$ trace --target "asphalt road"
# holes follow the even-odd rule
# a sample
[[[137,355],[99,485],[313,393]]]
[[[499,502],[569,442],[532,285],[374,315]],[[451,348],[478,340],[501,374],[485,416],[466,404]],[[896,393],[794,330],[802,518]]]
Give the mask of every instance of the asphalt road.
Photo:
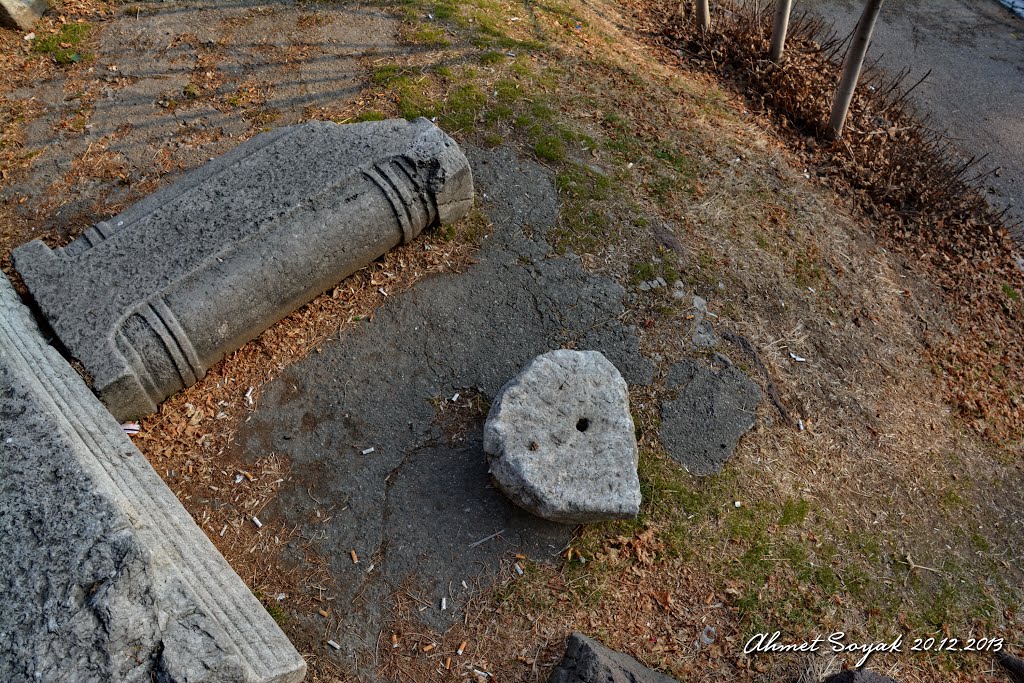
[[[911,95],[921,110],[930,114],[937,127],[944,129],[965,156],[987,155],[981,166],[998,170],[985,180],[994,206],[1009,207],[1011,220],[1024,222],[1024,21],[994,0],[888,0],[884,3],[867,59],[880,58],[881,65],[891,72],[910,66],[909,86],[930,70],[930,77]],[[863,7],[863,0],[797,0],[794,11],[812,10],[832,22],[841,38],[852,31]]]

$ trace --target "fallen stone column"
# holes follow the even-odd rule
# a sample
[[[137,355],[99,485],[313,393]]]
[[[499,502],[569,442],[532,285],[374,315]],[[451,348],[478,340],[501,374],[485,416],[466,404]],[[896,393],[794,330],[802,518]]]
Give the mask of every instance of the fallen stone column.
[[[264,608],[234,572],[122,430],[60,354],[47,344],[5,277],[0,275],[0,502],[0,596],[0,681],[291,683],[304,679],[306,665]]]
[[[36,240],[14,251],[14,262],[33,298],[70,355],[81,362],[101,400],[120,421],[154,411],[165,398],[199,380],[214,363],[323,291],[401,243],[412,241],[425,227],[458,220],[472,208],[473,188],[469,163],[454,141],[425,118],[412,122],[397,120],[347,125],[313,122],[261,134],[111,219],[96,225],[63,249],[52,250]]]

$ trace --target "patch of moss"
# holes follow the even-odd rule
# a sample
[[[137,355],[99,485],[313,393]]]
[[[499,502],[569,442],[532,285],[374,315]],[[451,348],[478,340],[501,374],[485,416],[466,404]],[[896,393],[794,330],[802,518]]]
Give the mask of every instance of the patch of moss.
[[[456,5],[444,2],[446,3],[440,3],[434,6],[433,13],[434,17],[440,20],[449,20],[457,16],[458,13]]]
[[[390,64],[376,68],[371,77],[372,83],[376,85],[388,85],[398,77],[400,73],[400,68],[396,65]]]
[[[610,194],[611,180],[605,175],[598,173],[587,167],[579,164],[568,164],[565,168],[561,169],[556,177],[556,185],[560,193],[567,196],[579,199],[595,201],[608,199]]]
[[[406,33],[406,37],[410,42],[428,47],[443,48],[449,47],[451,44],[443,27],[427,24],[423,24],[411,29]]]
[[[460,130],[471,128],[486,103],[487,97],[480,88],[474,84],[466,84],[452,91],[444,101],[442,109],[441,118],[451,129]]]
[[[287,614],[282,606],[278,601],[274,600],[260,592],[254,593],[268,613],[278,625],[283,626],[287,623],[288,619]]]
[[[493,50],[487,50],[480,54],[479,61],[483,64],[488,65],[492,65],[504,62],[506,58],[505,54],[499,51]]]
[[[505,105],[513,105],[518,103],[524,96],[519,83],[511,79],[499,79],[495,84],[494,88],[495,96],[498,102]]]
[[[69,64],[78,62],[90,56],[79,51],[77,47],[89,34],[90,26],[85,23],[67,23],[62,25],[58,33],[37,37],[32,44],[32,51],[37,53],[50,55],[59,64]]]
[[[564,160],[566,153],[565,145],[561,138],[551,135],[543,135],[537,141],[534,147],[534,151],[538,158],[552,162],[558,162]]]
[[[433,118],[437,116],[439,108],[437,103],[430,98],[426,91],[426,83],[422,81],[418,82],[408,77],[400,77],[392,83],[398,97],[398,108],[400,116],[409,120],[421,117]]]
[[[386,115],[380,111],[370,110],[371,111],[361,112],[353,118],[353,122],[381,121],[386,119]]]
[[[810,503],[803,498],[796,500],[791,499],[784,501],[779,521],[780,526],[802,525],[805,520],[810,508]]]

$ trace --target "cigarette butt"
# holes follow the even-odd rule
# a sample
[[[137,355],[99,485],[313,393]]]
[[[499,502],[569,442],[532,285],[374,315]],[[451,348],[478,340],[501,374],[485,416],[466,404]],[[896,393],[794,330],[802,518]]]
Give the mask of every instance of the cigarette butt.
[[[392,648],[398,648],[399,646],[398,638],[397,634],[393,633],[391,636],[391,640]]]
[[[515,557],[518,560],[525,560],[528,558],[524,555],[522,554],[516,554]]]
[[[322,617],[326,618],[329,616],[329,612],[323,609],[318,609],[319,613]]]
[[[424,653],[429,652],[433,650],[435,646],[431,643],[423,647],[422,650]]]
[[[447,657],[445,663],[445,669],[450,671],[452,659],[451,657]]]
[[[374,452],[376,448],[372,447],[368,448],[364,449],[360,452],[364,455],[367,455]]]
[[[340,650],[341,648],[340,644],[339,644],[333,640],[328,640],[327,643],[329,646],[336,650]]]
[[[353,564],[358,564],[359,562],[359,558],[355,550],[353,548],[350,552],[351,557]]]
[[[574,549],[571,547],[569,547],[566,553],[566,561],[568,562],[572,560],[573,552],[574,554]]]
[[[244,476],[250,481],[254,481],[255,477],[252,474],[247,471],[242,470],[244,471],[239,472]]]
[[[252,517],[252,520],[254,524],[258,529],[262,528],[263,524],[262,523],[256,516]]]
[[[222,537],[223,537],[226,532],[228,528],[228,526],[226,523],[222,528],[219,535]]]
[[[518,562],[514,563],[514,567],[518,575],[521,576],[525,573],[524,572],[522,568]]]
[[[440,604],[440,610],[444,612],[447,608],[446,598],[442,596]]]
[[[462,641],[462,642],[457,650],[457,654],[461,656],[464,652],[468,644],[468,641]]]

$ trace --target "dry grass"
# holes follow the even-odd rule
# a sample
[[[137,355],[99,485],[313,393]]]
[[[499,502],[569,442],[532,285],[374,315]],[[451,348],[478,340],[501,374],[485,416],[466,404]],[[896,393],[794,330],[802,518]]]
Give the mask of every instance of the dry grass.
[[[985,289],[969,326],[951,283],[917,260],[917,236],[897,241],[891,211],[845,181],[815,182],[802,175],[815,151],[796,149],[791,126],[714,70],[679,58],[650,27],[649,5],[565,0],[539,5],[480,1],[456,6],[427,2],[401,5],[409,54],[367,63],[367,86],[355,101],[308,114],[345,121],[372,115],[429,114],[464,141],[515,145],[553,169],[563,203],[555,246],[574,250],[588,269],[618,279],[635,294],[623,319],[638,328],[643,350],[663,372],[675,361],[689,356],[690,304],[662,290],[642,294],[633,285],[654,273],[708,299],[715,329],[749,341],[757,360],[741,345],[724,342],[719,348],[776,395],[790,422],[768,402],[723,475],[696,481],[670,461],[657,438],[662,385],[633,389],[631,399],[639,432],[644,509],[638,521],[581,528],[561,564],[551,565],[510,556],[496,586],[479,586],[462,622],[445,634],[428,632],[415,620],[416,600],[403,590],[394,595],[392,620],[374,651],[386,680],[471,680],[483,671],[502,681],[544,681],[571,630],[581,630],[687,682],[811,680],[842,662],[740,655],[741,644],[757,629],[782,630],[793,640],[838,629],[871,640],[906,634],[994,635],[1019,633],[1020,574],[1015,565],[1013,518],[1021,503],[1018,463],[963,422],[965,404],[950,387],[974,391],[995,428],[984,433],[1003,440],[1017,415],[997,408],[1000,393],[1013,385],[941,373],[947,359],[992,349],[984,344],[954,351],[947,329],[975,339],[998,323],[1007,335],[1020,329],[1015,307],[989,314],[996,302]],[[485,222],[479,215],[452,235],[428,235],[393,252],[271,328],[147,418],[136,442],[240,575],[276,614],[310,616],[325,608],[324,633],[332,627],[331,577],[310,538],[252,521],[290,475],[280,454],[244,452],[233,439],[268,380],[374,310],[383,300],[378,287],[397,295],[429,274],[466,268]],[[995,680],[984,657],[906,656],[880,658],[877,665],[903,682]],[[54,67],[22,50],[16,36],[1,35],[6,92],[51,76]],[[14,151],[33,104],[11,103],[20,121],[4,129],[1,168],[13,176],[31,162]],[[314,681],[344,680],[345,673],[320,645],[302,640]],[[437,418],[453,440],[476,428],[487,397],[474,397],[473,409]],[[117,173],[117,160],[96,147],[70,173]],[[45,209],[3,237],[3,252],[39,232]],[[993,237],[991,273],[1004,274],[1002,243]],[[830,176],[842,180],[845,157],[838,153]],[[706,627],[714,628],[714,642],[696,649]],[[260,109],[256,85],[249,104]]]

